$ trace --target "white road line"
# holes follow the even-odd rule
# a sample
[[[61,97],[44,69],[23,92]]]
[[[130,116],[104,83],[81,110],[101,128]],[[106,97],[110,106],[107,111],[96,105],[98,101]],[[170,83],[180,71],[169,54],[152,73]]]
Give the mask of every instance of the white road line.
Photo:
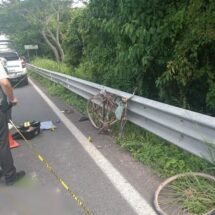
[[[136,189],[122,176],[118,170],[114,168],[114,167],[96,148],[93,144],[89,144],[89,142],[82,132],[68,119],[50,99],[34,84],[32,80],[29,81],[32,85],[40,95],[46,102],[55,113],[61,120],[82,146],[84,149],[108,178],[121,195],[128,203],[138,215],[156,215],[156,213],[151,206],[147,203]]]

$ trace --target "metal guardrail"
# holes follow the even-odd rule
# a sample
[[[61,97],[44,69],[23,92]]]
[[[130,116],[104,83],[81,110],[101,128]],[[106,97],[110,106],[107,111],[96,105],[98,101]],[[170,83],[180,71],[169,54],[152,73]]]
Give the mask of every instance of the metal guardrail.
[[[128,120],[137,125],[172,143],[189,152],[205,159],[213,163],[215,159],[215,118],[205,115],[169,105],[137,96],[135,96],[128,102]],[[101,89],[105,89],[106,91],[118,96],[129,97],[131,96],[131,94],[114,89],[94,83],[77,78],[67,75],[47,70],[28,64],[27,67],[45,78],[58,83],[76,94],[88,99],[99,93]]]

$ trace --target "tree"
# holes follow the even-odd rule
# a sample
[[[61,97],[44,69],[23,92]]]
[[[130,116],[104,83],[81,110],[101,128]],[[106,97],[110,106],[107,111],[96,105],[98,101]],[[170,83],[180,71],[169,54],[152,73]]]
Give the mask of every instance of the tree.
[[[201,112],[211,114],[215,114],[215,46],[215,0],[180,0],[176,1],[166,0],[125,0],[121,1],[113,0],[91,0],[84,14],[77,14],[78,26],[82,26],[79,31],[81,40],[77,38],[71,39],[68,33],[67,39],[71,53],[76,50],[72,49],[73,45],[80,41],[82,45],[82,53],[79,66],[75,71],[82,77],[87,78],[95,82],[124,90],[130,92],[137,86],[137,94],[153,99]],[[71,27],[69,32],[75,32],[73,28],[76,23],[72,22]]]
[[[63,45],[65,48],[65,61],[69,64],[73,66],[77,66],[79,65],[83,55],[83,34],[82,36],[84,29],[85,31],[85,26],[83,26],[83,22],[85,18],[84,14],[85,10],[84,8],[74,8],[70,10],[69,17],[68,16],[69,21],[67,25],[64,27],[66,27],[65,32],[66,32],[64,38]]]
[[[14,30],[16,33],[25,30],[30,30],[32,29],[37,32],[41,34],[45,42],[52,51],[55,57],[56,61],[64,61],[64,51],[61,44],[62,42],[62,37],[63,33],[61,30],[64,15],[69,9],[70,4],[71,5],[72,1],[62,0],[39,0],[37,1],[33,0],[29,0],[21,1],[15,0],[8,3],[4,3],[1,8],[0,19],[1,21],[0,26],[3,31],[10,34],[14,34]]]

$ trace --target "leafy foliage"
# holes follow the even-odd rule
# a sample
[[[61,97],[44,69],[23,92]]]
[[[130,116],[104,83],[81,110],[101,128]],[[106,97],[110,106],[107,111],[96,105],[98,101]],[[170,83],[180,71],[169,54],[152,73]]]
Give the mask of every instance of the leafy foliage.
[[[69,21],[65,27],[67,30],[65,28],[66,33],[64,39],[64,44],[65,54],[66,59],[65,59],[68,64],[75,66],[79,65],[82,57],[83,55],[83,35],[82,37],[84,27],[82,26],[84,14],[84,10],[82,9],[72,9],[68,15],[69,17],[68,19]]]
[[[24,1],[12,1],[9,7],[0,7],[0,28],[15,38],[19,48],[26,42],[32,43],[33,37],[42,46],[39,55],[54,56],[59,60],[63,60],[65,51],[65,62],[75,68],[75,75],[79,77],[130,92],[137,86],[137,94],[146,97],[211,115],[215,115],[215,105],[214,101],[215,93],[215,60],[215,2],[211,0],[194,0],[186,1],[154,0],[150,1],[144,0],[121,0],[90,0],[88,5],[83,8],[71,8],[65,7],[71,1],[50,0],[42,0],[38,1],[28,0]],[[47,43],[47,39],[52,42],[53,46]],[[58,32],[58,36],[54,39],[54,34]],[[50,46],[53,52],[47,51]],[[42,39],[45,38],[46,44]]]
[[[73,69],[67,66],[66,64],[53,61],[54,60],[36,58],[36,59],[33,60],[32,63],[33,64],[39,67],[48,69],[49,70],[62,73],[70,75],[73,75],[74,73]]]
[[[37,0],[39,1],[29,0],[22,1],[16,0],[18,1],[9,1],[2,3],[2,7],[0,7],[0,28],[3,33],[10,35],[12,39],[16,38],[16,42],[19,44],[23,44],[32,40],[32,36],[37,36],[41,43],[41,37],[44,41],[43,42],[47,46],[41,46],[40,49],[43,48],[47,49],[48,48],[52,51],[53,55],[57,61],[63,61],[64,57],[64,52],[61,45],[63,32],[62,29],[62,19],[64,19],[69,9],[68,5],[70,5],[72,1],[64,0]],[[45,51],[43,52],[46,54],[48,53]],[[23,34],[27,32],[27,35]],[[27,41],[23,41],[24,38]]]
[[[82,74],[81,76],[90,80],[127,91],[132,91],[134,87],[138,87],[138,94],[144,96],[201,112],[211,114],[215,114],[214,93],[214,72],[215,66],[214,62],[215,36],[215,3],[211,0],[194,0],[186,1],[182,0],[173,2],[168,0],[155,0],[151,1],[141,0],[134,1],[130,0],[119,1],[113,0],[105,1],[91,0],[87,8],[77,12],[75,18],[72,18],[68,30],[66,39],[68,48],[70,55],[66,55],[69,62],[77,67],[77,74]]]

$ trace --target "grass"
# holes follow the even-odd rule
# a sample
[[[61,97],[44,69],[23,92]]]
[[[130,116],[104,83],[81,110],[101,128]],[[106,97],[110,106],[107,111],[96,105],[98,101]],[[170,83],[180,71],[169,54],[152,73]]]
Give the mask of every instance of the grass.
[[[215,209],[215,180],[209,179],[205,177],[199,176],[193,174],[191,175],[187,175],[176,179],[165,186],[161,191],[158,200],[161,208],[168,214],[172,214],[171,211],[175,212],[174,214],[179,214],[175,211],[179,208],[191,214],[200,215],[205,214]]]
[[[168,177],[177,174],[187,172],[205,172],[210,174],[215,175],[215,165],[212,164],[177,147],[174,145],[169,143],[158,137],[131,123],[127,122],[125,128],[123,137],[118,137],[117,133],[118,129],[117,124],[113,129],[113,133],[116,139],[116,143],[120,145],[127,150],[130,151],[134,158],[138,160],[144,164],[152,168],[158,174],[163,177]],[[61,97],[67,104],[71,105],[76,108],[79,112],[86,114],[86,100],[80,97],[58,85],[50,81],[44,79],[34,73],[31,73],[31,76],[48,88],[49,94]],[[38,59],[32,63],[43,68],[54,70],[57,71],[55,67],[55,62],[52,67],[50,61],[42,60]],[[68,73],[68,68],[63,73]],[[60,68],[64,68],[65,67],[57,66]]]
[[[210,181],[202,178],[196,177],[194,177],[193,180],[182,181],[178,182],[178,183],[177,187],[180,189],[179,192],[183,191],[183,195],[181,200],[182,202],[183,207],[187,209],[189,213],[193,214],[197,214],[199,215],[204,214],[213,209],[215,209],[215,182]]]
[[[63,63],[59,63],[51,60],[49,59],[47,59],[35,58],[31,63],[39,67],[47,69],[53,71],[62,73],[70,75],[73,75],[74,71],[73,68],[68,67],[67,65]]]
[[[186,172],[204,172],[215,175],[215,170],[214,165],[196,156],[191,154],[164,140],[142,129],[131,123],[126,124],[124,132],[124,137],[118,138],[116,142],[124,148],[131,152],[134,158],[138,160],[144,164],[149,166],[160,175],[164,177],[167,177]]]

